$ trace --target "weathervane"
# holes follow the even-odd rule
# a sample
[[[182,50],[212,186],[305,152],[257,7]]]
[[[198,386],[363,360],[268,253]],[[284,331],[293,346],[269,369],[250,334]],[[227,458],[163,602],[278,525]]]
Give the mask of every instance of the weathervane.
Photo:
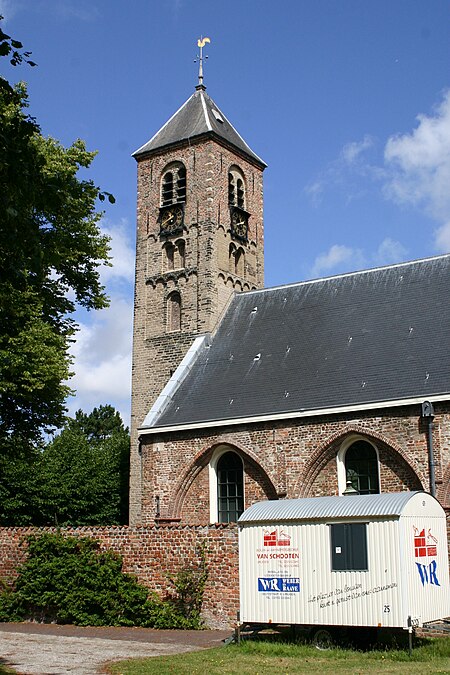
[[[199,62],[198,86],[203,86],[203,58],[207,59],[208,56],[203,57],[203,48],[206,44],[211,42],[210,38],[201,36],[197,41],[197,45],[200,49],[200,53],[194,61],[194,63]]]

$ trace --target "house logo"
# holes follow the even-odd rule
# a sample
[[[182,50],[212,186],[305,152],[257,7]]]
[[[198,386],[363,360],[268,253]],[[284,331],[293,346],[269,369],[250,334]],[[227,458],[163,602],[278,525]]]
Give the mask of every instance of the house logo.
[[[291,537],[283,532],[284,531],[278,532],[277,530],[271,531],[273,532],[264,531],[263,538],[263,543],[264,547],[268,546],[277,547],[282,547],[290,546],[291,542]]]
[[[440,586],[437,576],[437,561],[434,559],[437,555],[437,547],[438,541],[432,534],[430,528],[426,533],[424,528],[420,530],[414,526],[414,557],[423,560],[420,562],[415,561],[422,585],[431,585]]]

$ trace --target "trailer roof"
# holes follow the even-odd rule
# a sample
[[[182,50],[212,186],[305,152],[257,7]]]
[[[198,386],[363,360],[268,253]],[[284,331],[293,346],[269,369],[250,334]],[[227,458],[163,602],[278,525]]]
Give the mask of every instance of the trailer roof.
[[[239,523],[269,521],[304,520],[311,520],[333,518],[366,517],[400,516],[407,502],[417,494],[424,494],[417,492],[402,492],[396,493],[369,495],[343,496],[334,496],[257,502],[250,507],[239,517]]]

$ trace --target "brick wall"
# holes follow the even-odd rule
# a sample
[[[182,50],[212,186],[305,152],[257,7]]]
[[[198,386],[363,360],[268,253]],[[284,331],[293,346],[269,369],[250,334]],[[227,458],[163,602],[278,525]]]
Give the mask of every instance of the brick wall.
[[[378,451],[381,492],[423,489],[429,491],[427,434],[420,421],[420,405],[381,411],[302,419],[215,429],[178,432],[156,437],[144,437],[142,451],[142,524],[152,524],[155,518],[155,503],[158,496],[161,513],[165,518],[181,518],[183,522],[195,525],[209,524],[209,465],[215,452],[226,444],[243,458],[245,478],[245,507],[261,499],[282,497],[293,498],[338,494],[337,456],[343,442],[352,437],[362,437],[371,441]],[[436,404],[433,436],[436,467],[437,496],[445,507],[450,496],[447,483],[449,474],[448,458],[450,405]]]
[[[176,573],[185,563],[198,563],[197,545],[206,542],[209,576],[206,588],[202,615],[207,625],[212,628],[226,628],[234,626],[239,605],[238,536],[236,524],[198,527],[177,525],[134,528],[130,527],[95,527],[61,528],[61,532],[70,536],[91,537],[97,539],[105,549],[113,549],[124,558],[124,571],[135,575],[144,584],[163,598],[168,588],[166,573]],[[26,557],[26,547],[24,536],[46,532],[56,532],[55,528],[0,528],[0,579],[14,579],[17,567]],[[446,509],[449,538],[450,545],[450,509]]]
[[[210,628],[225,628],[233,625],[239,605],[238,553],[237,532],[237,525],[198,527],[173,525],[141,528],[121,527],[95,527],[61,528],[61,532],[70,536],[91,537],[97,539],[105,549],[112,549],[122,555],[124,560],[124,571],[133,574],[144,584],[163,598],[168,588],[166,574],[175,573],[186,564],[198,562],[197,546],[203,542],[207,543],[207,556],[209,572],[203,608],[203,618]],[[14,578],[17,567],[26,557],[26,544],[23,539],[28,535],[56,531],[55,528],[0,528],[0,579],[10,579]]]
[[[262,287],[264,270],[263,245],[263,192],[262,169],[213,140],[203,138],[140,158],[138,164],[138,195],[132,388],[131,439],[130,522],[134,524],[141,522],[141,469],[138,451],[137,432],[147,413],[197,335],[213,330],[233,293]],[[185,246],[185,258],[183,268],[169,271],[164,261],[166,237],[160,237],[159,210],[161,203],[161,176],[170,162],[182,162],[186,169],[187,184],[183,231],[169,238],[175,242],[182,239]],[[246,209],[250,213],[248,242],[233,242],[230,231],[230,213],[228,203],[228,171],[232,165],[238,165],[245,179]],[[175,290],[181,295],[182,314],[180,331],[168,333],[166,312],[167,296]],[[241,249],[246,263],[237,271],[229,257],[231,243]]]

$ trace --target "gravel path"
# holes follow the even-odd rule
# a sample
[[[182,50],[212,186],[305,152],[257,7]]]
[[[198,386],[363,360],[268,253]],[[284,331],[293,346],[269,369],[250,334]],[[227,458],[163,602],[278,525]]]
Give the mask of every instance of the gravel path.
[[[119,628],[87,628],[34,624],[0,624],[0,664],[8,665],[23,675],[95,675],[101,672],[105,662],[127,658],[176,654],[221,645],[224,639],[230,636],[230,631],[157,631],[149,629]]]

